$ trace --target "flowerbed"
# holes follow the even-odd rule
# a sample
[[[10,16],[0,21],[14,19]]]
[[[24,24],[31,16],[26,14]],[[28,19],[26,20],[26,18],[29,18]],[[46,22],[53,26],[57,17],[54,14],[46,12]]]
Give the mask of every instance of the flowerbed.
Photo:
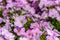
[[[60,40],[60,1],[58,0],[0,0],[0,40]]]

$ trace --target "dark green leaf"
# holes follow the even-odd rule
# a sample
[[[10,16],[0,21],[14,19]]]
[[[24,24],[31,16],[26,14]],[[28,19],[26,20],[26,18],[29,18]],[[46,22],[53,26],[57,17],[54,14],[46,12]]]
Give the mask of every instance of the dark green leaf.
[[[2,28],[5,24],[3,21],[0,25]]]
[[[10,21],[10,23],[14,24],[14,19],[11,18]]]
[[[40,38],[40,40],[46,40],[46,39],[45,35],[41,35]]]
[[[3,17],[2,12],[2,10],[0,10],[0,17]]]
[[[52,22],[50,23],[54,25],[54,28],[58,30],[59,32],[60,30],[60,22],[55,19],[49,18],[49,21]]]
[[[33,21],[29,18],[27,18],[27,22],[24,26],[27,31],[30,27],[30,25]]]

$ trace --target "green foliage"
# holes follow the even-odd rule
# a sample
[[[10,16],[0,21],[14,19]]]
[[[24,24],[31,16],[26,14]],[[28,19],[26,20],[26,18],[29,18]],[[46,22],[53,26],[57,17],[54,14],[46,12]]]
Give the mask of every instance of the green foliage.
[[[29,18],[27,18],[27,22],[24,26],[27,31],[30,27],[30,25],[33,21]]]
[[[60,36],[58,36],[59,40],[60,40]]]
[[[3,21],[0,25],[2,28],[5,24]]]
[[[0,10],[0,17],[3,17],[2,12],[2,10]]]
[[[14,31],[14,26],[11,27],[11,29],[13,30],[9,31],[15,35],[14,39],[17,40],[18,40],[20,36],[17,35]]]
[[[41,35],[40,40],[46,40],[46,39],[45,35]]]
[[[14,24],[14,19],[12,18],[10,18],[10,23]]]
[[[52,6],[47,7],[47,9],[52,9],[56,7],[54,5]]]
[[[18,40],[20,37],[21,36],[15,36],[15,40]]]
[[[49,18],[48,22],[49,21],[52,22],[50,23],[54,25],[54,28],[58,30],[59,32],[60,30],[60,22],[55,19]]]
[[[42,28],[39,30],[44,31],[44,27],[40,27]]]
[[[8,12],[8,16],[12,16],[13,14],[14,13]]]

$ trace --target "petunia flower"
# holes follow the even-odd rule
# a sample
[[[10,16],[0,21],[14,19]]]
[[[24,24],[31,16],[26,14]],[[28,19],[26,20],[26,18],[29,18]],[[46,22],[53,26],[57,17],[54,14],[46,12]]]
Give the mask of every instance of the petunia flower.
[[[24,25],[27,21],[25,17],[26,16],[19,16],[15,18],[15,20],[14,25],[19,27],[23,27]]]

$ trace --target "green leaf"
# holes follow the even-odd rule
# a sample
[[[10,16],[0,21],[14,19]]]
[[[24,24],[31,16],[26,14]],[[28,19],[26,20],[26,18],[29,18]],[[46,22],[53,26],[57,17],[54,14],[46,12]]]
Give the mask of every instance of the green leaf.
[[[30,25],[33,21],[29,18],[27,18],[27,22],[24,26],[24,27],[27,31],[30,27]]]
[[[12,16],[14,14],[9,12],[8,15],[8,16]]]
[[[11,29],[13,30],[9,31],[15,35],[14,39],[17,40],[18,40],[20,36],[17,35],[14,31],[14,26],[11,27]]]
[[[12,18],[10,18],[10,23],[14,24],[14,19]]]
[[[60,36],[58,36],[59,40],[60,40]]]
[[[15,38],[15,40],[17,40],[21,37],[16,35]]]
[[[40,40],[46,40],[46,39],[45,35],[41,35],[40,38]]]
[[[40,27],[42,28],[39,30],[44,31],[44,27]]]
[[[2,12],[2,10],[0,10],[0,17],[3,17]]]
[[[0,25],[2,28],[5,24],[3,21]]]
[[[58,30],[59,32],[60,30],[60,22],[55,19],[49,18],[48,22],[49,21],[52,22],[50,23],[54,25],[54,28]]]

